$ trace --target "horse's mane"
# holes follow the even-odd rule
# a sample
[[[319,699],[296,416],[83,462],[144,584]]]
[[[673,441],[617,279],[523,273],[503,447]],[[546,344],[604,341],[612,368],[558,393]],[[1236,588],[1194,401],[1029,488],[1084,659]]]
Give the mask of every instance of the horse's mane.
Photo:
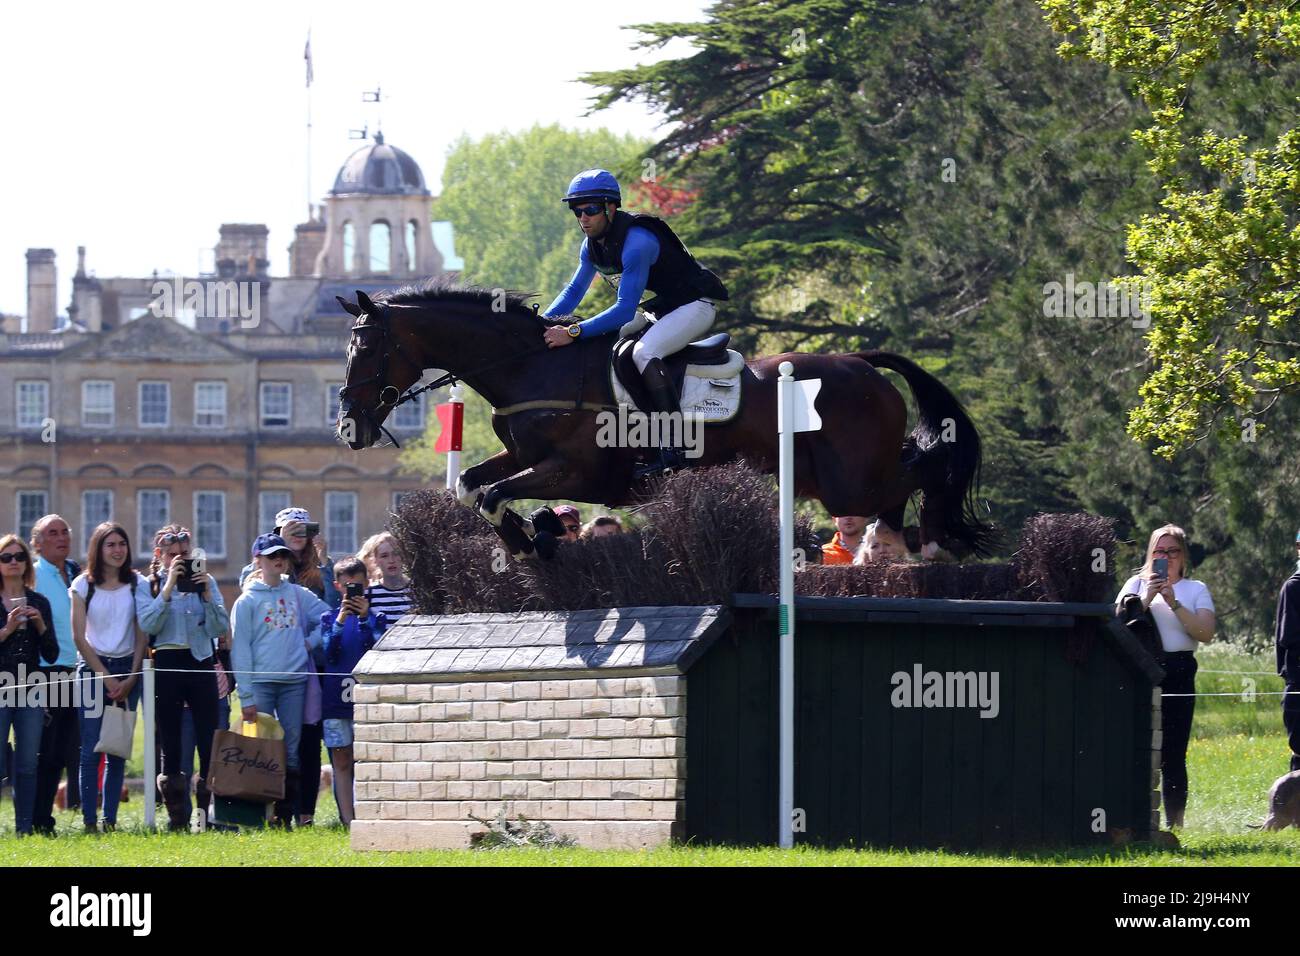
[[[441,303],[464,303],[488,307],[500,302],[504,292],[506,311],[533,316],[533,311],[528,301],[536,297],[537,293],[497,288],[493,289],[470,285],[463,285],[445,276],[438,276],[413,285],[408,285],[391,292],[381,293],[375,296],[376,301],[382,301],[390,305],[407,305],[426,306]]]

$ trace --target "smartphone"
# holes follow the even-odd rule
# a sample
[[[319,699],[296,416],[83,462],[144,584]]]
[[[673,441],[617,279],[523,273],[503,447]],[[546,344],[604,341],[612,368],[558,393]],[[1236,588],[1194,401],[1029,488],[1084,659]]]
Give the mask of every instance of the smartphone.
[[[346,598],[364,598],[366,585],[355,582],[346,583]]]
[[[195,584],[192,579],[195,569],[196,559],[188,558],[176,558],[182,566],[176,585],[176,591],[183,593],[201,593],[205,590],[206,584]]]
[[[1168,578],[1168,558],[1161,557],[1152,559],[1152,572],[1155,578]]]
[[[318,536],[320,532],[320,523],[306,523],[305,526],[306,534],[310,537]]]

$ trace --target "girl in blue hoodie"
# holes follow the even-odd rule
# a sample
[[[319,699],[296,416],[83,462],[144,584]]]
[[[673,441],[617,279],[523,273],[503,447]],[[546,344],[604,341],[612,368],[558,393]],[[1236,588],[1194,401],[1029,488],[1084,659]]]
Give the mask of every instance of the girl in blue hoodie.
[[[299,753],[308,675],[308,648],[320,647],[319,622],[322,614],[330,612],[330,606],[307,588],[289,582],[286,577],[292,552],[280,535],[263,534],[255,541],[252,552],[258,571],[246,579],[245,588],[232,608],[232,659],[244,722],[255,721],[259,711],[273,713],[283,728],[287,760],[285,799],[277,804],[277,817],[286,828],[299,799]]]

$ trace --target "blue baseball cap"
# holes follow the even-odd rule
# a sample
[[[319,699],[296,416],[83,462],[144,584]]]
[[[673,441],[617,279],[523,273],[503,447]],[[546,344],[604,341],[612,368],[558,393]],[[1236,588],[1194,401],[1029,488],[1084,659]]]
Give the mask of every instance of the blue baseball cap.
[[[281,536],[273,533],[265,533],[258,536],[253,545],[252,552],[252,557],[263,556],[282,550],[292,557],[293,553]]]

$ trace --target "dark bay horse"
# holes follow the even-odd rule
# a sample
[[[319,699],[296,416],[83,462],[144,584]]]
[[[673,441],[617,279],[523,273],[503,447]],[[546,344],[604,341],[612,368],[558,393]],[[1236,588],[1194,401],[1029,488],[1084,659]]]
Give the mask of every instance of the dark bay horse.
[[[357,304],[339,301],[358,321],[353,327],[337,426],[338,436],[356,451],[380,440],[384,420],[427,369],[443,369],[485,398],[494,407],[493,427],[505,450],[462,472],[457,496],[495,526],[514,556],[531,555],[533,528],[506,507],[516,498],[563,499],[622,507],[638,498],[637,448],[600,447],[598,415],[615,409],[607,380],[614,335],[579,340],[569,346],[548,351],[541,338],[545,324],[526,303],[530,296],[496,290],[457,287],[437,281],[370,298],[359,291]],[[795,494],[818,499],[832,515],[877,515],[899,530],[910,496],[921,491],[921,540],[931,552],[942,546],[982,552],[992,530],[976,518],[972,505],[981,460],[980,437],[957,399],[936,379],[907,358],[881,351],[826,355],[787,353],[753,360],[741,373],[742,400],[739,413],[730,422],[705,425],[701,456],[692,463],[704,467],[742,459],[763,471],[774,472],[778,462],[776,382],[781,361],[791,361],[796,379],[822,379],[817,405],[823,428],[795,435]],[[908,382],[918,409],[918,423],[908,436],[905,399],[879,370],[892,369]]]

